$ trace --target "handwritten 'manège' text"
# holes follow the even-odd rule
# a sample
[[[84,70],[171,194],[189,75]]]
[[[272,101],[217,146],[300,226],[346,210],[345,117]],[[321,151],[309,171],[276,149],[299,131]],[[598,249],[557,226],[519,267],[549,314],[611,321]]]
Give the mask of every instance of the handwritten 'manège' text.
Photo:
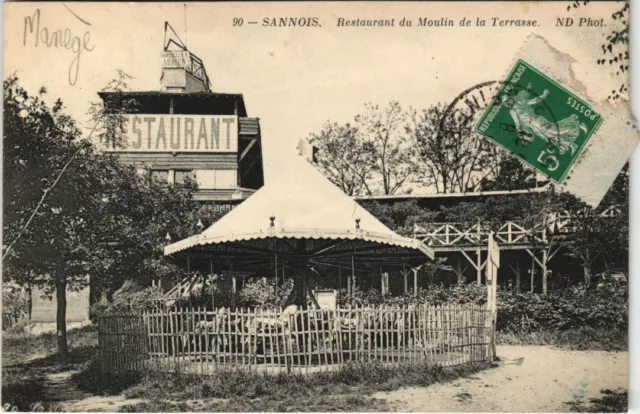
[[[77,82],[80,65],[81,54],[85,51],[90,52],[95,49],[89,45],[91,37],[91,33],[87,30],[82,37],[82,39],[78,36],[73,35],[70,28],[51,30],[46,27],[41,27],[41,10],[37,8],[32,17],[28,16],[24,18],[24,24],[23,45],[26,46],[29,38],[33,39],[33,44],[36,48],[41,44],[47,47],[60,47],[72,51],[75,56],[69,67],[68,74],[69,84],[73,86]]]

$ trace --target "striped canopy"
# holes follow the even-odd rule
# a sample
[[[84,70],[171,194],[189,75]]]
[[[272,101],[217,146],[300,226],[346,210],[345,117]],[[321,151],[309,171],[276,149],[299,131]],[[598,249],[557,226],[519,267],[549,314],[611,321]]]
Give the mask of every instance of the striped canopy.
[[[206,258],[225,261],[232,264],[235,270],[250,270],[273,262],[276,254],[280,260],[305,261],[319,265],[336,266],[337,262],[349,266],[369,267],[374,266],[409,266],[423,263],[434,256],[432,250],[420,241],[400,236],[391,230],[334,185],[310,164],[300,157],[296,157],[268,181],[265,186],[202,233],[166,246],[164,253],[177,259],[181,257]]]

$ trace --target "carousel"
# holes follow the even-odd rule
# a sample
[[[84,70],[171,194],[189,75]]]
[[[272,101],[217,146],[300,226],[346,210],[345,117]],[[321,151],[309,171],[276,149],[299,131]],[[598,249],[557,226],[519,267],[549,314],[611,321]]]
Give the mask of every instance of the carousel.
[[[260,190],[202,233],[166,246],[164,252],[173,261],[192,270],[199,270],[201,274],[251,275],[270,278],[275,286],[287,279],[293,279],[295,285],[286,302],[305,308],[309,305],[319,307],[312,289],[318,286],[332,286],[352,291],[358,279],[370,278],[379,280],[383,291],[389,275],[404,275],[406,284],[407,273],[435,257],[433,251],[420,241],[400,236],[391,230],[330,182],[302,158],[296,158]]]

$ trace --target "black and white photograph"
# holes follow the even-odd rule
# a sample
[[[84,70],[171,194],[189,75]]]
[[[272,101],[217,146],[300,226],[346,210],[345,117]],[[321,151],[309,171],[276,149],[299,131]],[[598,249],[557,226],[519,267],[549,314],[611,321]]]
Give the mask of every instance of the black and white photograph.
[[[2,411],[35,412],[627,412],[629,407],[630,185],[633,176],[629,161],[640,139],[630,107],[629,2],[566,1],[266,2],[6,2],[3,7],[2,278]]]

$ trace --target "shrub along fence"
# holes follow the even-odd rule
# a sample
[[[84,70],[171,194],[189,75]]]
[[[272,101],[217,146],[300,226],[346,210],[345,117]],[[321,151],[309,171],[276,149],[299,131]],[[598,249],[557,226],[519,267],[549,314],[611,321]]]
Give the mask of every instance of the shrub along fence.
[[[275,310],[247,309],[221,309],[214,311],[199,308],[166,310],[147,310],[139,314],[99,316],[99,340],[102,369],[106,372],[121,372],[146,370],[210,374],[222,367],[236,367],[273,373],[282,372],[313,372],[334,369],[348,362],[379,360],[384,363],[397,364],[418,361],[447,366],[491,360],[493,356],[494,329],[491,323],[491,312],[481,306],[436,306],[411,305],[391,307],[351,307],[333,310],[320,309],[298,310],[294,307]]]

